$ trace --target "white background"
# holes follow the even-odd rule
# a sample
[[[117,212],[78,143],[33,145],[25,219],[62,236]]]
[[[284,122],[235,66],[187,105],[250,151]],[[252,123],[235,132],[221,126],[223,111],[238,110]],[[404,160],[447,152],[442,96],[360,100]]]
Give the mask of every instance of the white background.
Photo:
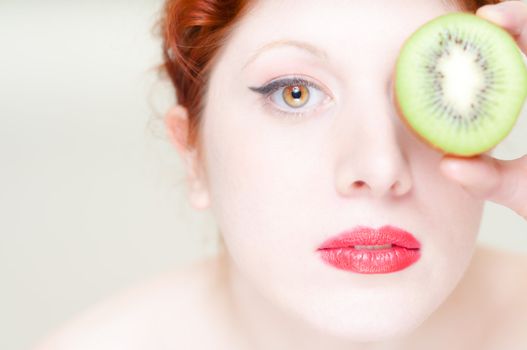
[[[181,164],[157,120],[172,102],[172,87],[158,79],[153,68],[161,62],[160,42],[154,34],[154,25],[162,0],[104,1],[0,0],[0,349],[19,350],[27,348],[47,333],[93,303],[156,274],[215,252],[215,227],[210,213],[194,211],[186,201]],[[479,240],[508,250],[527,252],[527,224],[511,210],[488,202]],[[527,152],[527,117],[524,109],[516,128],[498,148],[496,156],[510,160]]]

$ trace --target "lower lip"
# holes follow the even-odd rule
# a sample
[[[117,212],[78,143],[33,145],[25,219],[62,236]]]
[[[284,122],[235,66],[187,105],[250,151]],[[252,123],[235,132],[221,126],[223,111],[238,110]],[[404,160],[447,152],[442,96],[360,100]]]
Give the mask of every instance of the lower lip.
[[[321,258],[330,265],[339,269],[364,274],[375,274],[396,272],[406,268],[418,261],[420,257],[420,249],[409,249],[398,246],[392,246],[391,248],[381,249],[356,249],[351,247],[341,248],[324,249],[320,250]]]

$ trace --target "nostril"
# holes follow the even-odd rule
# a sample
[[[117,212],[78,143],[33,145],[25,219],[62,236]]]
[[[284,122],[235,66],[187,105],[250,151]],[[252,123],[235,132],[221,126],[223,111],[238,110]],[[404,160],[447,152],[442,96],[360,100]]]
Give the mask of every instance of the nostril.
[[[353,183],[353,187],[355,188],[359,188],[364,187],[365,183],[364,181],[357,181]]]

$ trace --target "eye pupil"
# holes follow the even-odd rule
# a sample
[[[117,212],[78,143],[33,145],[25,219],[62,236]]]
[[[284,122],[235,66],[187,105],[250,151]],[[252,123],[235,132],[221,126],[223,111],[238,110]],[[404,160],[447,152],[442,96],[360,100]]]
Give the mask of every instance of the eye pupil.
[[[301,92],[299,88],[298,87],[294,87],[293,90],[293,96],[296,100],[297,99],[301,97]]]
[[[283,93],[283,97],[286,103],[292,107],[298,108],[302,106],[307,103],[309,96],[309,92],[307,88],[303,86],[297,86],[290,86],[284,89]]]

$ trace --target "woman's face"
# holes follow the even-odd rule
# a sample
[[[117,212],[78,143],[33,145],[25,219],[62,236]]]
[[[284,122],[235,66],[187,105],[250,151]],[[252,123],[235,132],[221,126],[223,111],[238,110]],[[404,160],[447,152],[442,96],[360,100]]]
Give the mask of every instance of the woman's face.
[[[472,199],[464,190],[441,175],[438,165],[442,155],[419,141],[397,116],[393,96],[393,73],[398,53],[405,39],[421,25],[435,17],[453,10],[445,7],[440,0],[332,1],[305,0],[301,1],[265,0],[243,19],[223,49],[211,76],[202,128],[205,173],[211,208],[233,263],[242,277],[268,299],[321,330],[355,339],[378,339],[408,332],[425,320],[448,296],[461,278],[472,256],[484,202]],[[421,258],[408,268],[393,273],[363,274],[336,269],[323,262],[315,249],[327,238],[358,225],[379,227],[390,224],[411,232],[421,242]],[[249,89],[294,76],[302,78],[315,85],[305,86],[301,100],[295,102],[292,91],[284,96],[282,87],[266,96]],[[282,113],[304,113],[297,117]]]

